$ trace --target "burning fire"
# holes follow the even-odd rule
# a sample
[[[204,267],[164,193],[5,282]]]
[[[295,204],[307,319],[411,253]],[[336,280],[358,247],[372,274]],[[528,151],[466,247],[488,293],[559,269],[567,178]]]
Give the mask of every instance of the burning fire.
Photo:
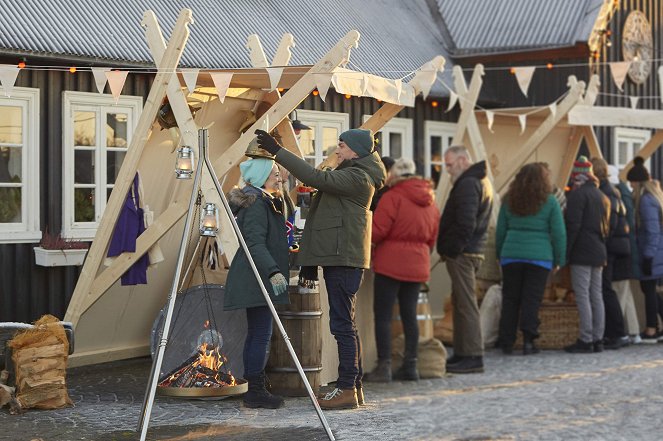
[[[171,374],[159,383],[160,386],[169,387],[212,387],[216,388],[220,387],[235,386],[237,383],[230,371],[226,372],[222,369],[227,361],[220,351],[218,345],[213,345],[206,343],[202,343],[197,352]]]

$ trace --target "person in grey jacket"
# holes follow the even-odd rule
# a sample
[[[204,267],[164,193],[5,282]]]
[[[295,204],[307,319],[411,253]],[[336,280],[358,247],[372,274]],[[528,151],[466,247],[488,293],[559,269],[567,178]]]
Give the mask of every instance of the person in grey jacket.
[[[305,161],[284,149],[266,132],[257,129],[258,143],[262,148],[275,155],[275,160],[306,185],[316,188],[317,192],[312,198],[296,262],[304,267],[314,267],[317,275],[317,266],[322,266],[330,307],[330,330],[337,342],[339,357],[338,378],[335,390],[318,399],[323,409],[340,409],[355,408],[363,402],[361,346],[355,320],[356,295],[361,283],[364,270],[369,268],[372,214],[369,208],[375,192],[383,186],[386,178],[386,172],[378,154],[374,150],[374,142],[372,131],[360,129],[351,129],[340,135],[336,154],[340,163],[335,169],[317,170]]]

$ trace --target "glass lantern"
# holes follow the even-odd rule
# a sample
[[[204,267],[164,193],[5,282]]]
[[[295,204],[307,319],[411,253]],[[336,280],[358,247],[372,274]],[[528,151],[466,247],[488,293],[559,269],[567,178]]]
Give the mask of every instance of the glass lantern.
[[[211,237],[215,237],[218,231],[219,219],[219,211],[217,207],[214,203],[206,203],[202,209],[201,213],[200,230],[200,235],[205,236]]]
[[[182,146],[177,150],[176,169],[175,167],[176,179],[191,179],[193,172],[193,168],[194,152],[190,147],[186,146]]]

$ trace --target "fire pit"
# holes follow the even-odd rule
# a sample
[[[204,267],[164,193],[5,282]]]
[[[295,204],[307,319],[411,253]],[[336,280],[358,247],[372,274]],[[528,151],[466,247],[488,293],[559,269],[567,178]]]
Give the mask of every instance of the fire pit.
[[[213,346],[208,343],[202,343],[198,351],[173,371],[162,378],[159,383],[157,389],[160,394],[169,396],[186,398],[223,397],[242,394],[248,391],[248,383],[243,379],[236,379],[225,367],[226,362],[225,358],[221,353],[218,346]]]

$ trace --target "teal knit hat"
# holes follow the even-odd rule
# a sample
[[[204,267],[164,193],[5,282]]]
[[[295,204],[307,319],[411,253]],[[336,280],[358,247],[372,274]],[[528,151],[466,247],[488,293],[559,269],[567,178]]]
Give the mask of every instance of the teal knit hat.
[[[359,156],[359,158],[365,157],[373,152],[374,144],[373,134],[370,130],[358,129],[352,129],[342,133],[339,138],[342,141]]]
[[[246,183],[256,187],[262,187],[268,178],[272,170],[274,163],[272,159],[254,158],[243,162],[240,165],[241,176]]]

